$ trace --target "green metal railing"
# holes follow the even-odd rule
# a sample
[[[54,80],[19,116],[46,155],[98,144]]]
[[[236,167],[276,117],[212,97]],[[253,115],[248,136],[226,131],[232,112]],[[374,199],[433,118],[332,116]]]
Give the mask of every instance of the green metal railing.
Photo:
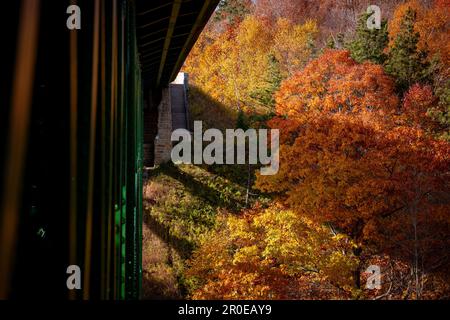
[[[78,236],[85,239],[85,246],[78,248],[77,257],[84,257],[85,275],[85,291],[82,298],[100,297],[104,299],[139,299],[141,290],[142,272],[141,262],[142,222],[143,107],[144,103],[141,71],[137,49],[134,2],[130,0],[94,0],[100,11],[98,18],[94,12],[93,37],[84,41],[94,41],[93,48],[98,44],[98,52],[90,53],[79,52],[92,57],[85,60],[94,62],[93,73],[98,72],[98,84],[97,91],[93,90],[91,99],[99,103],[98,111],[85,110],[83,117],[95,127],[87,137],[92,138],[92,132],[96,133],[94,142],[95,146],[88,151],[90,157],[94,157],[95,174],[86,169],[90,164],[81,165],[81,172],[88,176],[80,185],[89,186],[89,180],[93,179],[93,189],[82,190],[78,199],[78,204],[88,203],[79,207],[78,218],[84,217],[93,227],[85,229],[78,227]],[[99,55],[98,66],[95,65],[95,54]],[[95,18],[99,19],[99,26],[96,31]],[[89,141],[80,140],[80,148]],[[89,197],[94,197],[93,204],[88,201]],[[84,131],[82,123],[78,130]]]
[[[5,142],[15,157],[4,161],[0,156],[0,169],[8,171],[9,178],[1,181],[0,189],[5,195],[0,198],[0,235],[2,239],[0,263],[0,297],[65,297],[73,299],[140,299],[142,271],[141,263],[142,217],[143,113],[144,98],[137,44],[135,0],[18,0],[6,2],[6,7],[20,27],[4,39],[6,59],[4,66],[17,63],[17,69],[2,67],[1,84],[14,83],[14,87],[2,92],[0,99],[3,106],[0,119],[2,136],[0,143],[2,154],[6,149]],[[82,7],[82,30],[67,29],[64,13],[71,4]],[[81,290],[69,290],[66,286],[66,270],[69,265],[77,265],[81,268],[82,284]],[[29,272],[30,265],[36,274]],[[2,30],[8,29],[2,23]]]
[[[0,167],[1,171],[0,182],[0,297],[37,297],[81,299],[140,299],[142,285],[142,223],[144,87],[143,70],[149,99],[155,98],[177,73],[218,0],[166,1],[169,12],[153,1],[119,0],[14,0],[1,5],[8,16],[0,21],[3,42],[0,79]],[[140,46],[141,54],[161,54],[161,61],[144,67],[140,65],[138,42],[154,36],[153,23],[160,23],[167,18],[168,25],[159,27],[166,36],[163,45],[155,38]],[[66,287],[67,267],[75,264],[81,269],[82,285],[80,290],[72,290]],[[73,5],[81,7],[81,30],[67,28],[67,8]],[[177,27],[179,16],[187,20]]]

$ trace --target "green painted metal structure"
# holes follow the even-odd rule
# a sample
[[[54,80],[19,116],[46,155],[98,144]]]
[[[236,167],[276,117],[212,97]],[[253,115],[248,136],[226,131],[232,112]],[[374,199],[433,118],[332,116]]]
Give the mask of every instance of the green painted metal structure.
[[[141,293],[142,271],[142,214],[144,106],[157,104],[158,92],[173,79],[218,2],[214,0],[22,0],[5,2],[3,6],[9,17],[0,21],[4,50],[0,87],[0,108],[0,193],[0,298],[115,299],[138,299]],[[80,6],[82,14],[82,30],[67,30],[67,8],[71,5]],[[80,266],[82,283],[79,291],[67,288],[67,268],[71,265]]]

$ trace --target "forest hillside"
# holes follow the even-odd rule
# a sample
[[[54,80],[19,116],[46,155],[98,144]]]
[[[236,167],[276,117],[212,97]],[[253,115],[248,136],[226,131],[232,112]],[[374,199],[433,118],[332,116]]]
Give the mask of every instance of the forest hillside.
[[[182,296],[195,299],[448,299],[450,292],[450,178],[450,117],[450,46],[449,37],[450,0],[377,1],[382,19],[379,28],[368,29],[366,8],[373,3],[362,0],[317,1],[299,0],[223,0],[182,69],[190,76],[189,98],[191,121],[202,120],[205,128],[267,128],[280,130],[280,170],[276,175],[262,176],[254,165],[162,166],[147,186],[145,197],[152,206],[147,207],[146,218],[161,234],[156,240],[166,244],[160,262],[147,265],[154,272],[147,276],[149,283],[168,280],[167,296]],[[380,283],[372,282],[372,272],[381,271]]]

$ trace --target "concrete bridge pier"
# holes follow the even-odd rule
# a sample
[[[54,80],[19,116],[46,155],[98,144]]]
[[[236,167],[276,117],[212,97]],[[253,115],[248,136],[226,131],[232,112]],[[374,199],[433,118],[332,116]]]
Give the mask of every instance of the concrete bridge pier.
[[[185,129],[189,130],[189,117],[187,96],[188,86],[188,77],[186,73],[179,73],[176,79],[166,87],[161,89],[159,93],[152,92],[153,98],[148,99],[150,100],[149,107],[146,108],[144,116],[144,163],[146,167],[151,167],[171,161],[171,154],[172,146],[171,135],[174,130],[179,129]],[[159,98],[155,100],[155,96]]]

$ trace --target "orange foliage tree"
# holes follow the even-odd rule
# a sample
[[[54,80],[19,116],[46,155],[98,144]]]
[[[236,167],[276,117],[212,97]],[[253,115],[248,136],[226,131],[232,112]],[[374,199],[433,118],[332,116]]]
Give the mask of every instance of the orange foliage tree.
[[[388,114],[396,111],[398,104],[398,99],[395,93],[392,79],[385,74],[381,66],[370,63],[358,64],[351,58],[349,51],[337,50],[328,50],[317,59],[310,62],[305,68],[283,83],[281,88],[276,95],[277,107],[277,114],[286,115],[291,119],[312,115],[316,113],[356,113],[376,111]]]
[[[308,65],[304,70],[282,84],[280,91],[276,96],[279,117],[271,121],[270,126],[281,129],[280,170],[276,176],[258,176],[257,187],[261,190],[278,194],[280,200],[296,211],[320,223],[330,223],[338,230],[346,234],[356,243],[355,254],[363,259],[370,250],[383,250],[395,244],[402,244],[395,253],[403,259],[411,259],[416,263],[430,252],[432,241],[446,244],[445,232],[439,233],[433,231],[449,228],[450,203],[442,195],[442,190],[449,190],[450,147],[447,142],[436,141],[429,137],[418,126],[405,126],[394,90],[393,81],[377,66],[369,64],[357,65],[342,51],[329,51]],[[406,100],[406,113],[421,114],[427,106],[427,97],[422,101],[414,101],[420,106],[413,106]],[[355,285],[359,287],[359,268],[355,268]],[[430,241],[425,244],[426,236]],[[419,273],[417,264],[415,271]]]
[[[402,109],[404,116],[405,114],[406,119],[410,125],[417,126],[424,129],[432,129],[433,123],[432,119],[428,115],[428,110],[436,106],[438,102],[436,97],[434,95],[431,86],[427,85],[423,86],[424,85],[414,84],[406,93],[403,102]]]
[[[279,12],[269,12],[276,2],[261,0],[256,16],[249,16],[221,33],[204,35],[184,67],[191,74],[193,82],[214,99],[235,110],[254,111],[256,105],[253,93],[267,90],[267,71],[271,60],[285,79],[275,96],[275,109],[277,116],[268,122],[268,127],[280,129],[280,171],[274,176],[258,176],[255,185],[259,190],[273,194],[275,204],[267,209],[256,208],[235,216],[220,217],[216,230],[206,236],[190,262],[189,278],[195,285],[191,298],[208,299],[285,299],[375,297],[379,292],[366,294],[362,287],[364,267],[372,263],[391,267],[391,298],[433,298],[450,294],[450,256],[448,251],[450,227],[450,145],[448,141],[435,139],[434,135],[448,127],[448,91],[440,94],[429,85],[415,84],[403,91],[400,101],[394,79],[386,73],[383,66],[368,62],[356,63],[346,50],[327,50],[316,59],[310,60],[315,50],[311,44],[319,32],[314,21],[296,25],[295,17],[278,19],[281,11],[306,9],[305,1],[283,1]],[[413,27],[420,37],[418,48],[439,56],[444,66],[438,73],[444,76],[448,60],[448,0],[436,0],[429,9],[416,0],[399,5],[389,26],[391,40],[398,36],[402,19],[410,6],[417,11],[417,20]],[[364,2],[350,1],[353,12]],[[394,276],[408,271],[408,276]]]

